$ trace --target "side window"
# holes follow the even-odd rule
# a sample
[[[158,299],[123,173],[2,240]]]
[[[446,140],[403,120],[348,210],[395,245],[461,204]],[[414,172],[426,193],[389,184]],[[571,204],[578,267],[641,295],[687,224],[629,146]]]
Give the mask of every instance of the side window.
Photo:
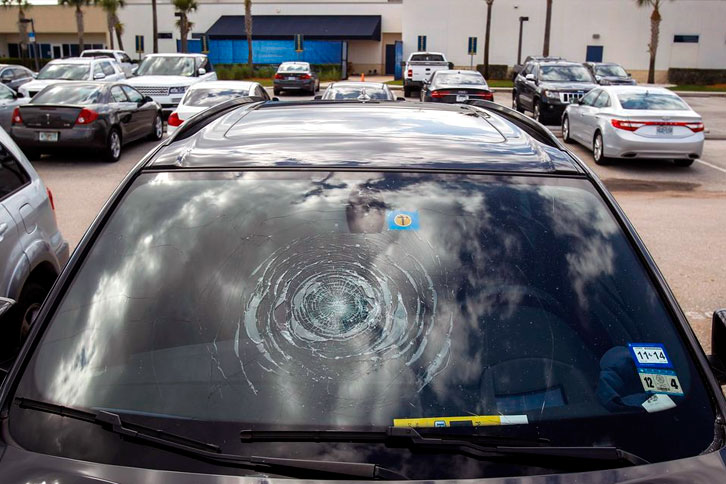
[[[103,71],[106,76],[116,75],[116,71],[110,62],[109,62],[104,61],[100,63]]]
[[[4,85],[5,84],[0,84],[0,100],[13,100],[15,97],[14,91],[10,88]]]
[[[14,79],[13,70],[9,68],[1,71],[0,72],[0,79]]]
[[[128,98],[131,102],[137,103],[142,101],[144,97],[137,91],[133,88],[129,86],[124,85],[122,87]]]
[[[266,100],[270,99],[266,92],[261,86],[257,86],[255,90],[255,96],[257,96],[265,100]]]
[[[20,68],[16,68],[13,70],[14,74],[14,78],[17,79],[22,79],[26,78],[31,77],[31,76],[30,72]]]
[[[99,63],[95,63],[93,69],[93,75],[95,79],[97,75],[98,74],[103,74],[102,68],[101,67]]]
[[[116,85],[111,88],[111,95],[112,97],[115,102],[128,102],[128,100],[126,96],[120,86]]]
[[[526,77],[526,75],[531,74],[534,68],[534,65],[532,64],[528,64],[525,68],[522,74]]]
[[[610,97],[607,93],[603,91],[597,99],[594,104],[595,107],[600,108],[604,108],[609,107],[611,106]]]
[[[127,54],[122,54],[121,57],[121,62],[124,63],[133,63]]]
[[[599,94],[600,94],[601,90],[597,89],[596,89],[587,93],[582,99],[582,105],[589,106],[594,106],[595,101]]]
[[[17,160],[13,155],[4,145],[0,144],[0,200],[4,199],[10,194],[29,182],[29,177]]]

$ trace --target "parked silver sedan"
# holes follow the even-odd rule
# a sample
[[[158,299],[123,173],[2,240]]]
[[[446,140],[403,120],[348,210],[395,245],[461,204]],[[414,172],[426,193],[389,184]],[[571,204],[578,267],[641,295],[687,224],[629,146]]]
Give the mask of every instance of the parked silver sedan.
[[[689,166],[702,155],[704,140],[704,125],[701,116],[690,108],[688,104],[672,91],[662,88],[634,86],[610,86],[593,89],[577,102],[568,106],[562,117],[562,135],[565,142],[576,141],[591,149],[596,164],[605,164],[611,158],[673,159],[677,166]]]

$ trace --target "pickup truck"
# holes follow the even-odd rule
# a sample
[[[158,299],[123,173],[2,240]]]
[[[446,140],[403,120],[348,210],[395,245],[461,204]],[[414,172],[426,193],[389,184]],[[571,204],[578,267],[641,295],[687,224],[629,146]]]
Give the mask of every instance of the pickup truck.
[[[403,79],[404,93],[406,97],[410,97],[413,90],[420,90],[423,85],[423,81],[430,79],[432,74],[438,70],[453,68],[442,53],[432,52],[414,52],[409,57],[404,66],[404,79]]]

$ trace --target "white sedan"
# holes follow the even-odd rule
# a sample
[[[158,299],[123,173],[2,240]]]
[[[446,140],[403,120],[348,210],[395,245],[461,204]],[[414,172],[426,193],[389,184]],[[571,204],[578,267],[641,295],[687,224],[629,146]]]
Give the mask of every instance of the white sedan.
[[[212,81],[191,85],[175,110],[168,118],[167,132],[171,134],[189,118],[206,109],[231,99],[244,97],[250,98],[250,102],[270,100],[270,97],[264,88],[258,82],[238,81]]]
[[[607,86],[591,90],[577,102],[568,106],[562,117],[562,135],[565,142],[577,141],[593,151],[594,160],[598,164],[605,164],[611,158],[636,159],[673,159],[677,166],[689,166],[702,155],[704,140],[704,126],[702,117],[677,95],[671,91],[663,88],[640,86]]]

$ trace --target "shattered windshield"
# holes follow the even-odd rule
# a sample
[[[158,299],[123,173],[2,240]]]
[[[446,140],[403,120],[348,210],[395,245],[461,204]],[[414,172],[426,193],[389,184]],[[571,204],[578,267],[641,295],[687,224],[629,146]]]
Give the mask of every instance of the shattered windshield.
[[[658,294],[617,222],[587,180],[455,175],[300,171],[296,172],[152,173],[140,175],[95,241],[56,311],[16,394],[77,407],[92,407],[174,420],[180,433],[185,421],[236,422],[227,428],[317,428],[505,426],[513,434],[548,438],[555,445],[616,445],[652,460],[698,453],[707,447],[713,435],[713,415],[704,386]]]

